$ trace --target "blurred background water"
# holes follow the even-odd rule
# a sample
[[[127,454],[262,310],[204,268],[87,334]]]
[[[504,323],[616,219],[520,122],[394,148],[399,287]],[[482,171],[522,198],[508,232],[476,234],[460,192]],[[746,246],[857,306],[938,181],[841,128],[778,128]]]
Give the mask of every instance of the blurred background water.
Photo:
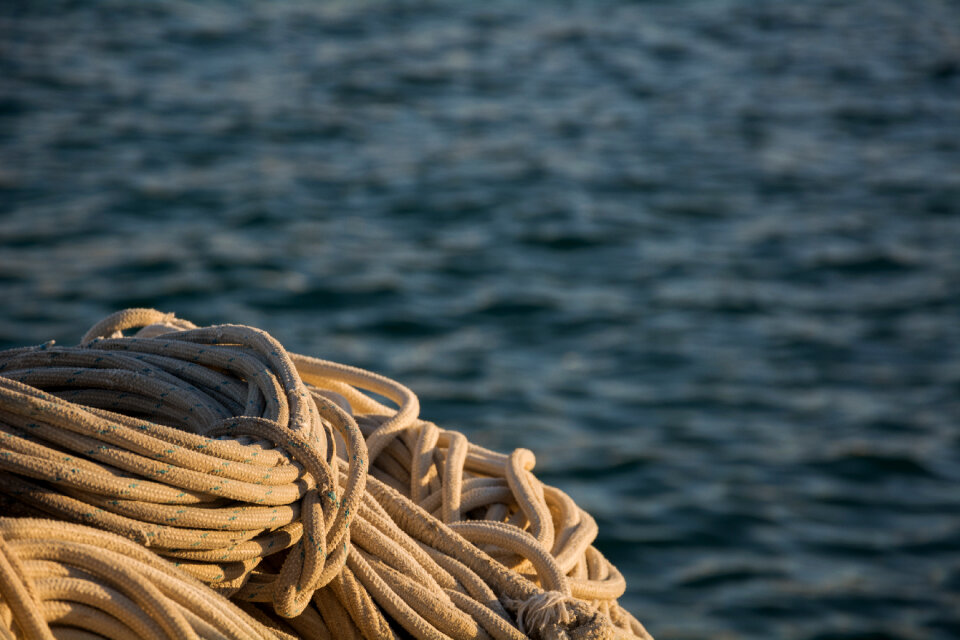
[[[949,639],[960,632],[960,3],[938,0],[637,2],[111,2],[2,2],[0,21],[0,348],[56,340],[70,345],[103,314],[129,306],[155,306],[201,323],[240,322],[266,328],[292,350],[359,365],[399,379],[421,396],[422,415],[497,450],[526,445],[537,453],[539,477],[566,490],[598,518],[600,549],[622,569],[630,587],[622,602],[660,638]]]

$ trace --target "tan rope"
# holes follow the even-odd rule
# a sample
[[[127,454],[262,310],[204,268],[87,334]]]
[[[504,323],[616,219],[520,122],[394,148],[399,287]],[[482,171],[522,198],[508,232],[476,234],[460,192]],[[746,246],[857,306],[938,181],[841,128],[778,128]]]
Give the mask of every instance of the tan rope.
[[[398,382],[357,368],[290,353],[263,330],[235,325],[202,327],[151,309],[130,309],[95,324],[77,348],[48,345],[0,352],[0,491],[56,520],[0,519],[0,637],[22,632],[26,637],[213,637],[394,638],[403,631],[417,638],[576,639],[649,638],[642,625],[616,603],[626,588],[622,575],[591,545],[597,534],[596,522],[560,490],[544,485],[534,476],[535,456],[523,448],[506,455],[477,446],[462,435],[420,419],[417,396]],[[111,580],[91,587],[104,571]],[[224,595],[242,606],[230,609]]]
[[[283,637],[249,616],[223,597],[138,545],[117,535],[70,523],[24,518],[0,518],[0,604],[0,619],[10,614],[19,630],[28,638],[54,638],[58,626],[67,625],[115,638],[210,638],[251,639]]]

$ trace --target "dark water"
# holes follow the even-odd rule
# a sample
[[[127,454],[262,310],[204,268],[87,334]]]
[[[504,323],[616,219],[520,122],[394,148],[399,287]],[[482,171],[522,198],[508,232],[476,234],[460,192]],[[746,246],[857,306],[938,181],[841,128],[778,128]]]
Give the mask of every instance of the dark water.
[[[240,322],[267,328],[291,349],[364,366],[398,378],[420,394],[425,416],[499,450],[522,445],[537,451],[541,478],[562,487],[599,518],[601,548],[629,578],[625,603],[659,638],[930,639],[960,638],[960,4],[949,1],[536,3],[117,2],[2,2],[0,25],[0,348],[55,339],[72,344],[94,320],[120,307],[153,305],[201,323]]]

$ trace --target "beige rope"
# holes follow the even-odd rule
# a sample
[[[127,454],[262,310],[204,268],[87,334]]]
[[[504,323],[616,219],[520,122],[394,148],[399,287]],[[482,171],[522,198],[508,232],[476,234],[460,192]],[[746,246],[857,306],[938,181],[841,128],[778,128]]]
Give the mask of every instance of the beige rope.
[[[63,522],[23,518],[0,518],[0,619],[12,619],[16,624],[6,627],[12,632],[15,627],[28,638],[58,638],[64,625],[113,638],[227,638],[241,640],[284,637],[249,616],[226,599],[140,546],[119,536],[89,527]]]
[[[95,324],[78,347],[41,346],[0,352],[0,491],[56,520],[4,519],[0,527],[0,636],[22,633],[28,637],[118,637],[213,637],[394,638],[403,631],[417,638],[572,639],[649,638],[642,625],[616,603],[626,587],[622,576],[592,545],[597,524],[562,491],[542,484],[534,475],[535,455],[524,448],[507,455],[481,448],[463,436],[420,419],[417,396],[398,382],[357,368],[290,353],[268,334],[252,327],[224,325],[203,328],[154,310],[131,308]],[[89,578],[105,570],[107,552],[125,556],[107,584],[93,589]],[[242,606],[240,614],[225,613],[223,595]],[[370,393],[388,399],[394,407],[377,402]]]

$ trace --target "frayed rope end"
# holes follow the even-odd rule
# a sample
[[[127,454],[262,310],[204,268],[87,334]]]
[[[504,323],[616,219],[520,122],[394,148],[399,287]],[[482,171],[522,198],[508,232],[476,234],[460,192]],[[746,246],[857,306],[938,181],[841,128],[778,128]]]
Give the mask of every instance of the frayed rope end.
[[[558,591],[544,591],[536,594],[523,601],[517,601],[516,613],[518,626],[521,632],[527,635],[536,630],[540,636],[545,629],[557,630],[551,636],[550,640],[568,640],[568,636],[564,629],[576,623],[578,616],[566,605],[577,602],[576,598]]]

